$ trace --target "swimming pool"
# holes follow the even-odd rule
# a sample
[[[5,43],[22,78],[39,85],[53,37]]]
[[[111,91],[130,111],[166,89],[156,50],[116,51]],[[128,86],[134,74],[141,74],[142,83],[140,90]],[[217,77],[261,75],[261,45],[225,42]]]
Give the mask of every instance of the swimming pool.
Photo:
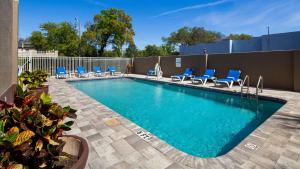
[[[116,112],[125,117],[174,147],[188,154],[204,158],[216,157],[225,154],[233,148],[239,143],[283,105],[283,103],[264,100],[259,100],[258,102],[254,99],[241,99],[239,95],[234,95],[200,89],[174,85],[166,83],[160,83],[144,80],[124,78],[119,79],[84,81],[70,82],[71,85],[98,101],[104,104]]]

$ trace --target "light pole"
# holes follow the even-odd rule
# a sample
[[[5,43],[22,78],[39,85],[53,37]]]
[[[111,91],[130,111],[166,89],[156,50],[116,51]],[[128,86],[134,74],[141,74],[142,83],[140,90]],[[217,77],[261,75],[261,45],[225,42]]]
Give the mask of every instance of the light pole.
[[[205,47],[203,50],[203,53],[205,57],[205,71],[208,67],[208,55],[207,50]]]
[[[267,41],[267,50],[270,51],[270,26],[267,26],[267,31],[268,35],[266,36],[268,36]]]
[[[75,23],[76,27],[78,30],[77,29],[78,33],[79,39],[78,54],[80,58],[81,57],[80,52],[81,54],[81,47],[80,49],[81,45],[80,47],[81,35],[81,26],[80,21],[76,16],[75,18]]]

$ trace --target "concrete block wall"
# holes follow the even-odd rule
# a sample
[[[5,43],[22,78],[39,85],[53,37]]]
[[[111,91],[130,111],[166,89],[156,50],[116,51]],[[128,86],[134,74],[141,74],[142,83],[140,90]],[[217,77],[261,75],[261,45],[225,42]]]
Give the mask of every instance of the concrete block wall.
[[[259,37],[255,37],[249,40],[230,40],[232,41],[227,40],[213,43],[193,45],[194,46],[180,46],[180,55],[196,55],[201,54],[204,48],[208,49],[208,54],[235,53],[247,52],[268,51],[281,51],[300,50],[300,31],[297,32],[292,32],[275,34],[265,35]],[[229,43],[232,42],[232,45]]]
[[[235,53],[239,53],[253,51],[262,51],[262,49],[261,38],[257,37],[255,38],[253,38],[249,40],[233,40],[232,43],[232,52]]]
[[[218,41],[220,42],[212,43],[208,43],[196,45],[190,46],[181,46],[180,49],[180,53],[183,55],[198,55],[203,53],[203,49],[207,49],[207,50],[209,54],[224,53],[230,53],[230,41]]]
[[[58,51],[39,51],[32,49],[28,50],[24,49],[18,49],[18,57],[58,57]]]
[[[299,32],[281,33],[277,34],[265,35],[261,37],[262,41],[262,49],[263,51],[282,50],[291,50],[300,49],[300,30]]]

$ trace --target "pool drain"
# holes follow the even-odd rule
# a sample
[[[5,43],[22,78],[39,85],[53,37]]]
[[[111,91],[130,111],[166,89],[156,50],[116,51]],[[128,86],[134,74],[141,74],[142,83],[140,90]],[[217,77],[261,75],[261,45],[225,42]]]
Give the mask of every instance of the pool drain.
[[[258,146],[252,143],[248,143],[244,145],[245,147],[251,150],[257,150]]]
[[[146,141],[151,141],[149,140],[153,137],[150,135],[151,134],[144,131],[140,130],[141,131],[137,131],[136,134],[141,138]]]

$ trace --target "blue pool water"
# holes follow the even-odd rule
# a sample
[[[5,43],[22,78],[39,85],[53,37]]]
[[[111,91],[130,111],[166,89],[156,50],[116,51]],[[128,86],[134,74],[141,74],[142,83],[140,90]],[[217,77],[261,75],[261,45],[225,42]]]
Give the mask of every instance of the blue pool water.
[[[107,106],[115,111],[176,148],[191,155],[206,158],[219,156],[224,154],[233,148],[284,104],[260,99],[259,103],[254,99],[242,99],[238,96],[192,88],[160,83],[152,82],[144,80],[128,79],[124,79],[102,80],[88,81],[70,82],[74,87],[82,91],[91,97]]]

